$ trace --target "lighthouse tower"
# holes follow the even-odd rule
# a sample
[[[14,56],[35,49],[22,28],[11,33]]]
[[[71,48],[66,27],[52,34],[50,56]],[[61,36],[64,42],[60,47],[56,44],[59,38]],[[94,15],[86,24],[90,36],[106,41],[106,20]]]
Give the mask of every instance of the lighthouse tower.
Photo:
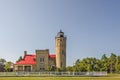
[[[60,32],[58,32],[55,38],[56,52],[56,67],[59,68],[65,69],[66,67],[66,36],[63,34],[65,33],[60,30]]]

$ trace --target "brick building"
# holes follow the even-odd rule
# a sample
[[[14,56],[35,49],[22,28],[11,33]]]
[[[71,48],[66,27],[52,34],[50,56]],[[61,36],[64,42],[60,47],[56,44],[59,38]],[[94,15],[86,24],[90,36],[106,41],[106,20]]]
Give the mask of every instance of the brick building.
[[[38,50],[34,51],[37,53],[33,54],[28,54],[27,51],[24,51],[24,56],[22,60],[18,62],[17,61],[15,65],[14,63],[14,70],[17,71],[41,71],[48,70],[50,68],[56,68],[54,67],[58,68],[62,68],[62,69],[66,67],[66,36],[63,34],[65,33],[60,30],[60,32],[58,32],[55,38],[55,46],[56,44],[55,50],[56,54],[51,54],[49,53],[49,49],[43,50]]]

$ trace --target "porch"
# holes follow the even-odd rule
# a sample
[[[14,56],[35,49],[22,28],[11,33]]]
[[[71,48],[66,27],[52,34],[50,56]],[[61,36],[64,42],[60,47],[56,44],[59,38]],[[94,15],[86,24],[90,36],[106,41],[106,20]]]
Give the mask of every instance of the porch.
[[[28,71],[29,72],[34,71],[34,66],[32,65],[15,65],[15,71]]]

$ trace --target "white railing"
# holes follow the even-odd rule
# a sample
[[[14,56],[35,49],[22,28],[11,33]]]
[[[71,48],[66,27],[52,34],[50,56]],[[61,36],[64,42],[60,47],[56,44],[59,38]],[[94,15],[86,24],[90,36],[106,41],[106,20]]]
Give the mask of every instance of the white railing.
[[[107,72],[0,72],[0,76],[107,76]]]

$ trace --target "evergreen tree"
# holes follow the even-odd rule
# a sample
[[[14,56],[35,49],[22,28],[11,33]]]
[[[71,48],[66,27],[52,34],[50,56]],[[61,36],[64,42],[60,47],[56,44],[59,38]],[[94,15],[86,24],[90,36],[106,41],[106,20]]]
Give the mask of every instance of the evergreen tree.
[[[18,62],[22,60],[22,56],[21,55],[17,61]]]

